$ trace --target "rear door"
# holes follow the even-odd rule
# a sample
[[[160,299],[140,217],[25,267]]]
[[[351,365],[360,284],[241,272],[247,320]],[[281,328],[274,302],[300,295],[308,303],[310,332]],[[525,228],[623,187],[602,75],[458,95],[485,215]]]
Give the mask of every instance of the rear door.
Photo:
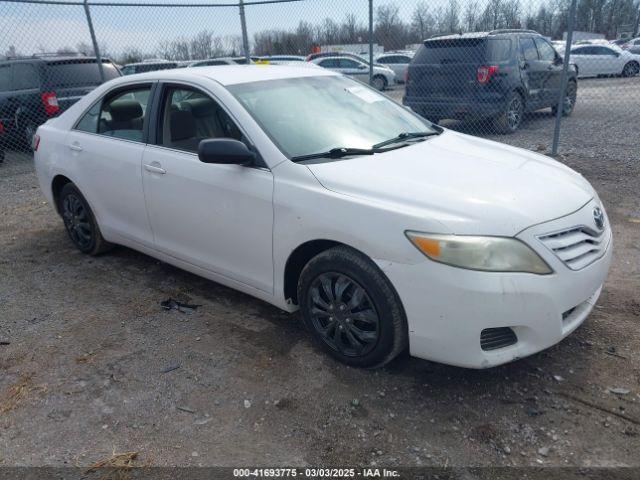
[[[597,64],[597,70],[598,74],[609,75],[616,75],[622,72],[624,60],[621,60],[621,55],[613,49],[602,46],[593,46]]]
[[[548,65],[540,61],[537,48],[533,37],[525,36],[520,36],[519,41],[520,67],[521,77],[528,91],[529,106],[537,106],[543,104],[546,96],[545,87],[546,80],[548,76]]]
[[[73,179],[89,201],[105,234],[117,235],[149,247],[153,247],[153,238],[148,220],[143,190],[141,165],[148,127],[148,112],[153,83],[137,83],[112,91],[90,108],[69,133],[66,140],[66,148],[70,163],[74,165],[73,170],[79,177]]]
[[[543,82],[542,89],[544,96],[543,103],[550,106],[558,101],[561,85],[563,67],[561,62],[558,61],[559,57],[554,48],[544,38],[536,37],[535,41],[542,67],[546,68],[546,73],[543,77]]]

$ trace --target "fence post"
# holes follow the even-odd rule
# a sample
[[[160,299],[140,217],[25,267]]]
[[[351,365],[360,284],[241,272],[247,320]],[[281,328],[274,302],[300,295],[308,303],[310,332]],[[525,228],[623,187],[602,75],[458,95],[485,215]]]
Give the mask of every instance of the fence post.
[[[373,0],[369,0],[369,33],[368,37],[369,49],[369,84],[372,85],[373,79],[373,39],[374,35],[373,26]]]
[[[84,8],[87,20],[87,22],[92,42],[95,56],[98,64],[98,68],[101,80],[104,84],[105,78],[101,55],[99,49],[98,44],[93,25],[89,7],[88,0],[84,0]]]
[[[250,57],[248,36],[246,23],[245,12],[244,0],[239,0],[238,6],[240,15],[242,34],[242,38],[244,54],[246,60],[248,65],[250,62]]]
[[[560,94],[558,100],[553,139],[551,155],[557,155],[562,117],[564,108],[564,104],[568,79],[568,72],[575,18],[576,16],[577,0],[572,0],[567,27],[567,35],[564,56],[563,69],[561,83]]]

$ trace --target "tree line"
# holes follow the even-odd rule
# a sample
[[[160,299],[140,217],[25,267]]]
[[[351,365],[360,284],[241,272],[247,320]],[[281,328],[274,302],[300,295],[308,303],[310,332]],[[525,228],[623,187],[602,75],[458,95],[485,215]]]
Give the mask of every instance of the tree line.
[[[531,29],[551,38],[560,39],[567,28],[571,0],[448,0],[434,7],[434,0],[419,0],[409,12],[401,10],[401,5],[395,2],[377,4],[374,14],[374,42],[388,50],[404,48],[408,45],[416,44],[434,35],[511,28]],[[287,54],[307,55],[315,45],[363,44],[368,42],[369,33],[367,21],[350,12],[340,22],[329,17],[316,23],[301,21],[292,29],[271,29],[254,33],[251,44],[252,53],[256,55]],[[184,61],[243,54],[241,35],[218,35],[206,29],[192,36],[163,41],[153,49],[145,50],[139,47],[129,47],[114,53],[101,43],[100,49],[103,55],[123,64],[141,61],[148,58],[163,58],[169,60]],[[578,0],[575,29],[602,34],[609,39],[616,38],[623,27],[637,34],[640,17],[640,0]],[[93,47],[83,42],[74,47],[60,48],[60,53],[78,52],[93,55]]]

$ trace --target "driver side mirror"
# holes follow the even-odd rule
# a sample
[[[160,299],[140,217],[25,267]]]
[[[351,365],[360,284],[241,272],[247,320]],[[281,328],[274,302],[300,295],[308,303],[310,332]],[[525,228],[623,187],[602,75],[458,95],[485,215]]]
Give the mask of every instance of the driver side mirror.
[[[361,64],[356,67],[360,70],[364,70],[369,68],[365,65]]]
[[[250,165],[256,160],[256,154],[250,150],[244,143],[234,139],[228,138],[219,138],[215,139],[206,139],[201,141],[198,146],[198,157],[203,163],[218,164],[223,164]]]
[[[558,55],[557,54],[554,61],[554,65],[556,65],[558,66],[563,64],[564,60],[562,56]]]

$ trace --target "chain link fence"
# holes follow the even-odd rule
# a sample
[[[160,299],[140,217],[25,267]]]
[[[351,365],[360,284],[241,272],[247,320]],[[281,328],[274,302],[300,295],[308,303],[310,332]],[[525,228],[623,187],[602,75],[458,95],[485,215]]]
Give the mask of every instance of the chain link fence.
[[[187,68],[195,62],[214,64],[309,61],[367,82],[430,120],[456,130],[544,152],[571,152],[584,155],[615,150],[617,155],[633,156],[637,145],[640,96],[640,42],[638,30],[640,0],[276,0],[221,3],[136,3],[0,0],[0,153],[28,151],[33,131],[46,120],[59,114],[98,84],[123,74],[170,68]]]

